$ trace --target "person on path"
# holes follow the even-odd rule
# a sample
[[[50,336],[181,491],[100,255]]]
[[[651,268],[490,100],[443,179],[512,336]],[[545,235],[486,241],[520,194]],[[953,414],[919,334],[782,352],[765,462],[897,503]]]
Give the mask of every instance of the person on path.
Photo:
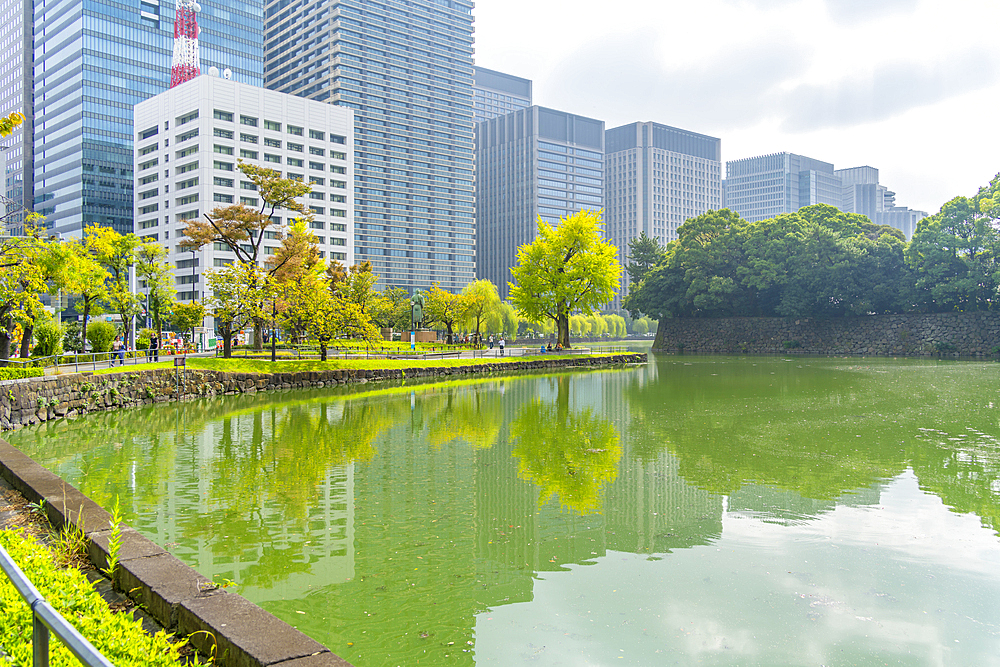
[[[499,339],[499,350],[500,356],[503,356],[504,354],[505,341],[502,335],[501,335]]]
[[[153,358],[153,362],[158,362],[159,336],[154,334],[151,338],[150,343],[150,350],[152,354]]]
[[[116,337],[113,343],[112,348],[113,354],[110,360],[110,366],[115,366],[115,359],[118,358],[121,365],[124,365],[123,346],[120,337]]]
[[[493,350],[494,346],[494,338],[492,334],[490,334],[488,340],[489,349]]]

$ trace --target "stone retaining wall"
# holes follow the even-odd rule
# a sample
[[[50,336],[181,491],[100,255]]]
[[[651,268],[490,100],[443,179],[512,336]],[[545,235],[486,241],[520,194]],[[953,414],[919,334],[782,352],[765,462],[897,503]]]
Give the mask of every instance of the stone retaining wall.
[[[646,362],[644,354],[618,354],[599,357],[581,357],[576,359],[552,360],[539,356],[516,362],[472,364],[466,366],[371,370],[335,370],[308,372],[264,374],[198,370],[187,369],[179,373],[172,368],[96,375],[84,373],[0,382],[0,432],[59,418],[71,418],[91,412],[162,402],[281,389],[322,387],[353,383],[476,374],[490,374],[561,368]]]
[[[986,312],[967,313],[907,314],[826,319],[806,318],[677,318],[660,320],[653,350],[658,351],[694,353],[717,353],[846,355],[983,357],[996,356],[992,349],[1000,344],[1000,313]]]

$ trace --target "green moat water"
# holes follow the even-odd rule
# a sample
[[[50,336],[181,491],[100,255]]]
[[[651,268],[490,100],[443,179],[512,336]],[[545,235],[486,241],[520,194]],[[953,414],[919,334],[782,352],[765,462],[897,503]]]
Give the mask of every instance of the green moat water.
[[[380,385],[229,397],[95,415],[5,434],[12,443],[107,507],[120,495],[129,523],[207,576],[235,580],[240,593],[328,646],[359,667],[390,665],[1000,665],[1000,388],[994,363],[843,359],[657,356],[646,367],[433,384]]]

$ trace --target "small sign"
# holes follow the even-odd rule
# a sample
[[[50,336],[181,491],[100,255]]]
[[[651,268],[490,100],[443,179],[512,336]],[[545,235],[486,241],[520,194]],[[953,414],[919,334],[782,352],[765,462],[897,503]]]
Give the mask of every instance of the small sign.
[[[174,357],[174,367],[186,367],[186,357],[180,356],[182,357]]]

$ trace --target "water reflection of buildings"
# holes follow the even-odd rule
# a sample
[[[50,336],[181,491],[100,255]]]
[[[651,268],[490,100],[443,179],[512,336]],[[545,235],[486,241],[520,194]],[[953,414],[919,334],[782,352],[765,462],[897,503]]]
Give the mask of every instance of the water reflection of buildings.
[[[881,486],[860,489],[846,493],[834,499],[817,500],[805,497],[793,491],[778,489],[769,486],[754,484],[744,484],[740,489],[727,497],[727,513],[740,515],[753,518],[769,523],[792,525],[809,521],[835,509],[839,506],[855,507],[879,505],[882,490]]]

